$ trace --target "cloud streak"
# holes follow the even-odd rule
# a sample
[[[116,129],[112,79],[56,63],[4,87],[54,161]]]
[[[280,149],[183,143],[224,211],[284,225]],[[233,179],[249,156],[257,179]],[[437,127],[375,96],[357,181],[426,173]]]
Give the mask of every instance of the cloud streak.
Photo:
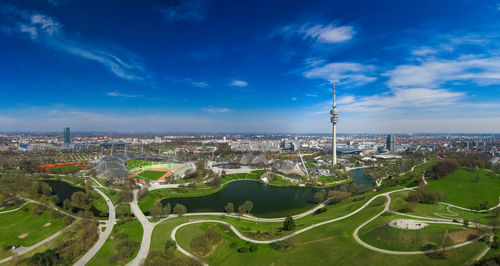
[[[208,7],[210,3],[206,0],[179,0],[167,5],[155,7],[162,13],[165,21],[172,23],[180,21],[193,21],[198,22],[202,21],[205,17],[207,13]]]
[[[67,53],[85,59],[99,63],[115,75],[120,78],[128,80],[144,80],[149,78],[145,68],[136,55],[124,49],[116,47],[112,49],[104,49],[88,43],[82,40],[77,40],[68,36],[63,30],[63,25],[56,19],[40,12],[29,11],[19,9],[13,6],[1,6],[2,17],[0,21],[4,22],[1,31],[8,35],[28,38],[34,42],[47,46],[57,51]]]
[[[246,87],[248,86],[248,82],[241,80],[233,80],[230,84],[230,86],[239,87]]]
[[[278,33],[288,39],[294,37],[299,37],[305,40],[310,39],[314,40],[315,42],[332,44],[335,43],[340,43],[348,41],[352,39],[356,32],[352,26],[338,26],[334,24],[320,25],[322,24],[312,25],[308,22],[307,24],[299,25],[294,24],[283,27],[278,30]]]

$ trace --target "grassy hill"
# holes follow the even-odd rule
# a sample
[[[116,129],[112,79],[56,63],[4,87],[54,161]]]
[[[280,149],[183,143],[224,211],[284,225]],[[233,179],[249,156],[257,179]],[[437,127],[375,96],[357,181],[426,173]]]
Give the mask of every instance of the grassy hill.
[[[481,203],[488,202],[488,208],[498,204],[499,203],[500,189],[500,177],[495,175],[486,169],[480,169],[476,171],[469,171],[464,168],[462,168],[441,179],[429,181],[428,184],[430,191],[441,191],[446,193],[447,197],[444,201],[449,203],[468,208],[471,207],[478,207]]]

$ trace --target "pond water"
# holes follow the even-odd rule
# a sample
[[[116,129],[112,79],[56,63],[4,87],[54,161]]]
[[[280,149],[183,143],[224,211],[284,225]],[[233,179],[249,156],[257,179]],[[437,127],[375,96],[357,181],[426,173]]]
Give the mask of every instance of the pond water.
[[[375,183],[371,178],[365,175],[365,168],[357,168],[359,169],[354,169],[349,172],[352,172],[353,174],[353,182],[359,184],[357,185],[362,185],[370,187],[374,187]]]
[[[161,202],[164,204],[170,203],[172,207],[178,203],[182,204],[187,207],[188,212],[223,212],[227,202],[232,202],[236,210],[239,205],[248,200],[253,202],[253,206],[252,214],[259,217],[282,217],[288,215],[293,215],[302,212],[315,206],[315,202],[313,200],[313,196],[319,189],[308,187],[288,187],[274,186],[254,181],[244,180],[229,183],[225,188],[215,193],[204,196],[194,197],[185,197],[165,199]]]
[[[63,201],[66,199],[71,200],[71,197],[73,193],[78,192],[85,192],[85,190],[79,187],[76,187],[70,184],[63,181],[53,180],[44,180],[45,184],[46,183],[51,187],[52,191],[51,195],[57,195],[59,199],[59,201],[56,205],[62,208],[63,206]],[[95,216],[100,216],[100,211],[98,210],[93,206],[90,210],[94,215]]]
[[[305,211],[315,206],[313,198],[314,193],[322,189],[318,188],[289,186],[275,186],[248,180],[242,180],[229,183],[225,188],[215,193],[204,196],[171,198],[162,200],[163,205],[170,203],[172,207],[178,203],[186,206],[188,212],[223,212],[225,205],[229,202],[233,202],[236,212],[238,205],[248,200],[252,201],[254,206],[251,212],[255,216],[268,218],[275,217],[281,217],[289,215],[294,215]],[[363,186],[374,187],[374,181],[365,175],[364,168],[353,170],[353,182]],[[337,189],[337,187],[329,188],[330,189]]]

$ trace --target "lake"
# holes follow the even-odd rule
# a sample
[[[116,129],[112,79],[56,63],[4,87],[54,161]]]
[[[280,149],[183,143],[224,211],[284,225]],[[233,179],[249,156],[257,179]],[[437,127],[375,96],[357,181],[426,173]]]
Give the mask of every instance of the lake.
[[[190,213],[195,212],[224,212],[224,206],[229,202],[233,202],[236,212],[238,205],[248,200],[252,201],[254,206],[251,212],[255,216],[267,218],[277,217],[281,217],[298,214],[312,208],[316,205],[313,199],[314,193],[322,189],[319,188],[290,186],[275,186],[248,180],[241,180],[229,183],[225,188],[215,193],[203,196],[170,198],[162,200],[163,205],[170,203],[172,208],[178,203],[184,205]],[[353,174],[353,182],[363,186],[374,187],[374,181],[365,176],[363,168],[352,170]],[[338,189],[336,187],[328,189]]]
[[[282,186],[273,186],[255,181],[243,180],[229,183],[225,188],[215,193],[204,196],[194,197],[183,197],[166,199],[162,200],[163,205],[170,203],[173,208],[175,204],[179,203],[187,207],[188,212],[223,212],[227,202],[233,202],[236,211],[238,206],[248,200],[252,201],[254,206],[251,212],[254,215],[260,217],[280,217],[297,214],[316,206],[313,200],[313,194],[321,189],[308,187]]]

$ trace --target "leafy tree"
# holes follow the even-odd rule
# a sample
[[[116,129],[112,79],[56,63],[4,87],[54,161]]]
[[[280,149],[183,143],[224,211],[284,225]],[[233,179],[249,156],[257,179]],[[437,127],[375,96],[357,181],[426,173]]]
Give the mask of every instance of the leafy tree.
[[[174,208],[173,213],[178,215],[181,216],[187,212],[187,208],[184,205],[180,204],[176,204]]]
[[[315,201],[315,202],[320,203],[324,201],[325,200],[326,192],[324,189],[320,191],[315,193],[313,197]]]
[[[160,202],[155,202],[152,207],[151,212],[150,210],[150,215],[154,218],[159,218],[162,214],[162,206]]]
[[[170,239],[171,240],[167,240],[167,241],[164,248],[165,253],[165,257],[168,259],[173,257],[176,250],[177,250],[177,246],[175,241]]]
[[[241,213],[247,213],[251,212],[251,211],[253,208],[253,202],[249,201],[245,201],[243,204],[238,206],[238,211]]]
[[[165,205],[162,209],[162,213],[164,216],[168,216],[172,211],[172,209],[170,203],[167,203],[166,206]]]
[[[287,231],[291,231],[295,229],[296,226],[293,217],[289,216],[284,220],[283,226],[283,230]]]
[[[232,202],[228,202],[224,207],[224,208],[226,212],[226,213],[230,213],[234,212],[234,204]]]

